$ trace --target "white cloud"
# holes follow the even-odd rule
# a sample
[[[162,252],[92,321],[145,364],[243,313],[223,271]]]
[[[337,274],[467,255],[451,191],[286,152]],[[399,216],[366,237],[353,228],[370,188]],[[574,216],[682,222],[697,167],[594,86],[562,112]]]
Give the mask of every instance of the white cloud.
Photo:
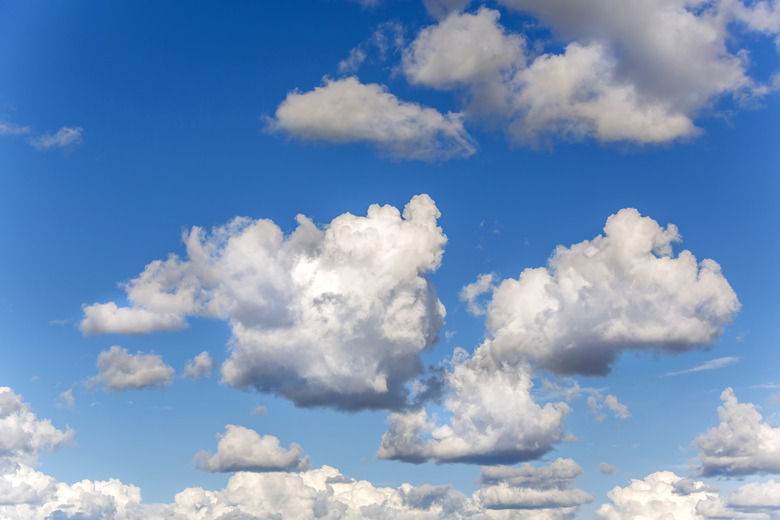
[[[670,372],[665,375],[667,376],[671,376],[717,369],[739,362],[740,358],[734,357],[723,357],[711,360],[692,368],[680,371]]]
[[[718,408],[719,425],[710,429],[696,440],[701,464],[699,471],[703,476],[737,476],[772,473],[780,473],[780,428],[772,428],[751,403],[739,403],[731,388],[727,388],[721,395],[723,405]]]
[[[73,431],[69,429],[64,432],[54,427],[48,419],[38,419],[31,409],[30,405],[22,401],[22,397],[8,387],[0,387],[0,459],[20,460],[29,463],[34,463],[40,451],[45,450],[55,451],[63,446],[72,442]]]
[[[207,351],[203,351],[192,359],[186,362],[184,372],[184,376],[193,379],[198,379],[204,377],[211,377],[211,370],[216,366],[216,362],[212,359]]]
[[[187,327],[182,315],[159,313],[136,307],[118,307],[113,301],[103,304],[94,304],[82,307],[86,316],[80,325],[80,329],[84,335],[88,335],[108,333],[129,334],[143,334],[156,331],[172,331]]]
[[[674,257],[671,244],[681,238],[674,224],[662,229],[655,220],[642,216],[634,209],[624,209],[607,219],[603,235],[568,247],[558,246],[546,268],[525,269],[518,279],[506,279],[492,290],[492,297],[488,304],[486,323],[490,338],[481,346],[495,362],[513,363],[532,361],[539,368],[562,374],[605,375],[616,358],[625,350],[654,350],[664,352],[681,352],[714,342],[740,306],[736,296],[714,260],[706,259],[699,263],[687,249]]]
[[[482,468],[480,478],[481,488],[478,493],[483,505],[488,509],[540,510],[558,514],[563,518],[574,514],[578,506],[593,501],[593,496],[581,490],[570,488],[573,482],[582,472],[582,468],[571,459],[558,458],[548,466],[538,467],[525,463],[518,468],[503,466]]]
[[[603,505],[596,511],[596,519],[601,520],[664,520],[668,519],[681,520],[692,520],[706,518],[697,514],[697,505],[701,502],[717,498],[716,494],[710,491],[701,482],[695,483],[696,487],[685,492],[675,485],[684,480],[668,470],[651,474],[643,480],[633,479],[627,487],[615,487],[607,494],[612,503]]]
[[[208,233],[196,227],[184,235],[188,260],[171,255],[165,262],[151,262],[141,275],[125,285],[131,306],[117,311],[146,314],[167,324],[170,316],[183,325],[188,314],[229,320],[232,330],[230,358],[222,365],[222,380],[234,386],[278,393],[304,406],[327,405],[346,409],[403,407],[409,395],[407,383],[423,372],[420,353],[437,342],[445,311],[426,275],[439,267],[446,238],[436,223],[440,213],[428,195],[418,195],[407,204],[402,214],[395,207],[372,205],[364,218],[344,213],[322,230],[299,214],[297,229],[286,237],[272,221],[239,218]],[[86,332],[149,332],[146,321],[133,330],[134,322],[111,323],[95,318],[92,311],[114,303],[86,306],[81,328]]]
[[[171,383],[174,373],[174,369],[164,364],[160,355],[146,354],[140,351],[135,354],[128,353],[127,349],[114,345],[107,351],[99,353],[97,362],[98,374],[87,380],[86,384],[90,386],[102,383],[108,391],[121,392],[131,390],[138,390],[149,387],[162,387]]]
[[[299,444],[292,443],[289,449],[283,449],[278,438],[271,435],[260,436],[256,431],[240,426],[229,424],[225,426],[225,433],[217,436],[219,440],[216,454],[212,455],[208,452],[202,450],[195,458],[195,468],[213,472],[231,472],[242,471],[263,472],[286,471],[303,471],[309,469],[309,456],[302,457],[303,450]]]
[[[605,462],[601,462],[598,467],[598,471],[603,474],[608,475],[613,474],[617,472],[617,468]]]
[[[604,417],[603,413],[601,411],[605,406],[610,410],[617,419],[626,419],[632,416],[627,406],[619,402],[616,397],[612,395],[602,396],[600,392],[595,392],[587,398],[587,403],[589,408],[589,412],[596,416],[597,421],[603,421]]]
[[[64,408],[73,408],[75,405],[75,399],[72,394],[73,389],[72,388],[59,393],[59,402],[57,403],[57,407]]]
[[[450,414],[449,424],[437,426],[435,418],[429,418],[425,410],[391,414],[389,429],[384,435],[377,455],[381,458],[418,462],[433,459],[438,462],[459,462],[489,464],[508,463],[536,459],[551,450],[554,444],[560,442],[563,436],[563,419],[570,409],[565,403],[538,405],[530,393],[532,385],[530,370],[521,366],[497,367],[479,351],[470,360],[463,349],[456,349],[452,370],[446,374],[445,381],[451,392],[443,403]]]
[[[28,141],[30,145],[40,150],[45,150],[53,148],[66,148],[76,146],[82,143],[83,139],[83,128],[79,127],[67,127],[63,126],[54,134],[46,134],[33,137],[30,137]]]
[[[308,92],[290,92],[277,109],[275,116],[271,121],[272,129],[285,132],[292,136],[303,140],[342,143],[360,142],[374,145],[383,153],[400,159],[439,160],[467,157],[476,152],[473,140],[464,128],[461,114],[453,113],[443,114],[434,109],[414,103],[402,101],[378,84],[362,84],[355,76],[337,80],[326,79],[324,85]]]
[[[492,282],[493,284],[494,274],[483,274],[478,277],[477,281],[463,287],[459,293],[459,299],[467,303],[467,307],[468,311],[475,315],[484,315],[486,311],[483,305],[477,302],[478,297],[490,291],[493,287]]]
[[[452,88],[461,85],[483,82],[486,78],[492,79],[503,72],[524,63],[524,40],[518,35],[509,35],[498,22],[500,12],[490,9],[482,8],[474,14],[466,13],[452,14],[438,24],[421,30],[414,41],[403,52],[403,70],[410,82],[442,89]]]
[[[251,414],[254,415],[264,415],[268,413],[267,407],[263,405],[259,405],[252,410]]]

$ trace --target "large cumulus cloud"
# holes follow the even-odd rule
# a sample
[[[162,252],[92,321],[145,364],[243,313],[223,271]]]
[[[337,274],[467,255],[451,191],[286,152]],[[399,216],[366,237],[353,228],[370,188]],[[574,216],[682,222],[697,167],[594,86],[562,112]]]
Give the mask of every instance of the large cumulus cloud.
[[[407,204],[402,214],[395,207],[372,205],[365,217],[341,214],[322,230],[304,216],[297,216],[298,227],[286,237],[273,221],[239,218],[208,233],[197,226],[184,234],[187,260],[171,254],[166,260],[151,262],[139,276],[124,285],[130,305],[120,308],[113,302],[86,306],[81,327],[85,334],[116,332],[142,333],[185,326],[187,316],[204,316],[227,320],[232,328],[230,357],[222,367],[222,380],[234,386],[281,394],[302,406],[327,405],[345,409],[400,407],[408,400],[407,383],[422,372],[420,353],[437,342],[445,311],[426,275],[439,267],[446,238],[437,222],[440,213],[428,195],[418,195]]]
[[[680,240],[680,235],[673,223],[663,228],[653,219],[641,216],[636,209],[623,209],[607,219],[603,234],[568,247],[558,246],[546,267],[525,269],[517,279],[509,278],[489,288],[490,298],[486,310],[486,324],[490,337],[481,348],[497,363],[533,362],[537,367],[561,374],[605,375],[620,354],[628,350],[654,350],[662,352],[679,352],[710,344],[716,340],[739,307],[737,297],[715,261],[706,258],[700,262],[687,249],[674,256],[671,244]]]

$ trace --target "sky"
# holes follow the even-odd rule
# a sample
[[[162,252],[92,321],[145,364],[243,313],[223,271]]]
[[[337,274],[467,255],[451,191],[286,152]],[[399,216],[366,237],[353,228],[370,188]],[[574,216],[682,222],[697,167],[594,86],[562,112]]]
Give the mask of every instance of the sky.
[[[780,200],[780,7],[776,0],[494,0],[317,0],[294,2],[30,2],[0,2],[0,517],[12,519],[541,519],[780,519],[780,362],[777,333]]]

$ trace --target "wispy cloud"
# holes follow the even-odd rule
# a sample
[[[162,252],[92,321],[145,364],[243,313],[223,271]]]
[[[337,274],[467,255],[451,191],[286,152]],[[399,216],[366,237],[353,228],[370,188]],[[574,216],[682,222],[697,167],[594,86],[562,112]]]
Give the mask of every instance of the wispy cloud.
[[[54,134],[45,134],[29,138],[28,143],[35,148],[41,150],[47,150],[53,148],[65,148],[81,144],[83,140],[83,128],[79,127],[67,127],[63,126]]]
[[[702,371],[712,370],[721,368],[739,362],[741,358],[735,357],[723,357],[714,359],[692,368],[680,371],[670,372],[664,375],[667,376],[673,376]]]

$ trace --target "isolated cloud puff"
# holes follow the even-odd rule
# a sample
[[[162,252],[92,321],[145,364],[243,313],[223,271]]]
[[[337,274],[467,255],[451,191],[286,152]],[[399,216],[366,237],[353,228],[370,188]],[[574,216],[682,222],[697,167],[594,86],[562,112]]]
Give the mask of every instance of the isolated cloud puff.
[[[277,109],[270,126],[277,131],[283,131],[293,137],[304,140],[343,143],[359,142],[374,145],[382,152],[401,159],[438,160],[466,157],[476,152],[474,141],[464,128],[461,115],[454,113],[443,114],[434,109],[414,103],[402,101],[378,84],[362,84],[355,76],[337,80],[326,79],[324,85],[306,93],[290,92]]]
[[[626,419],[632,416],[627,406],[619,402],[617,398],[612,395],[602,396],[600,392],[596,392],[588,397],[587,402],[589,408],[589,412],[595,416],[598,421],[602,421],[605,417],[602,411],[604,407],[610,410],[617,419]]]
[[[115,345],[108,350],[99,353],[97,362],[98,374],[88,379],[86,385],[91,386],[102,383],[108,391],[117,392],[132,390],[138,390],[149,387],[163,387],[171,383],[175,372],[173,368],[163,363],[161,356],[153,354],[145,354],[141,352],[132,355],[125,348]]]
[[[710,429],[696,440],[701,463],[699,471],[703,476],[740,476],[773,473],[780,473],[780,428],[773,428],[766,423],[754,404],[748,403],[739,403],[732,389],[728,387],[721,395],[722,405],[717,409],[721,424]]]
[[[144,333],[186,323],[186,316],[204,316],[227,320],[232,328],[230,357],[222,366],[222,379],[233,386],[280,394],[302,406],[326,405],[344,409],[403,407],[410,395],[407,383],[424,371],[419,353],[435,344],[446,313],[426,275],[439,267],[446,238],[437,222],[440,213],[428,195],[415,196],[400,213],[395,207],[371,205],[365,217],[343,214],[321,230],[305,217],[298,215],[298,228],[286,237],[272,221],[239,218],[208,233],[197,227],[184,234],[188,259],[171,255],[167,260],[151,262],[140,276],[124,285],[131,306],[117,308],[113,302],[86,306],[81,328],[84,333],[113,332]],[[110,320],[101,313],[111,306]]]
[[[202,377],[211,377],[211,371],[216,366],[216,362],[211,357],[207,351],[203,351],[192,359],[186,362],[184,372],[184,376],[193,379],[198,379]]]
[[[488,467],[482,468],[480,478],[481,488],[478,493],[483,505],[488,509],[540,510],[558,514],[563,518],[573,515],[579,506],[594,501],[593,496],[581,490],[571,488],[571,484],[582,472],[581,467],[571,459],[559,458],[547,466],[537,467],[525,463],[518,468],[506,466]]]
[[[628,350],[653,350],[663,352],[679,352],[710,344],[715,341],[739,307],[737,297],[715,261],[706,259],[699,263],[687,249],[674,257],[671,243],[681,240],[677,228],[671,224],[664,228],[651,218],[641,216],[636,209],[624,209],[606,219],[604,234],[568,247],[558,246],[546,267],[525,269],[517,279],[508,278],[496,286],[485,287],[492,295],[487,304],[486,321],[489,337],[481,348],[496,364],[530,362],[536,366],[559,374],[606,375],[621,353]]]
[[[613,474],[617,472],[617,468],[605,462],[603,462],[599,464],[598,468],[597,468],[599,472],[605,475],[608,475]]]
[[[217,452],[213,455],[203,450],[195,457],[195,468],[213,472],[225,472],[248,471],[256,472],[291,471],[301,471],[309,469],[309,456],[301,457],[303,452],[300,445],[292,443],[289,450],[281,447],[279,439],[271,435],[261,436],[253,430],[240,426],[230,424],[225,426],[225,433],[218,435],[218,443]]]
[[[43,450],[55,451],[63,446],[72,442],[73,431],[69,429],[64,432],[54,427],[48,419],[38,419],[31,409],[30,405],[22,401],[22,397],[8,387],[0,387],[0,465],[3,459],[19,460],[34,464],[39,452]]]
[[[424,407],[418,411],[390,414],[389,427],[377,452],[377,457],[417,463],[432,459],[438,462],[459,462],[485,464],[506,464],[535,459],[550,451],[563,437],[563,420],[570,408],[563,402],[538,405],[531,395],[532,382],[530,369],[522,366],[506,366],[497,368],[478,351],[473,358],[469,358],[465,351],[457,349],[452,363],[453,367],[445,376],[445,382],[449,390],[444,405],[450,415],[449,424],[438,425],[435,418],[430,418]]]

